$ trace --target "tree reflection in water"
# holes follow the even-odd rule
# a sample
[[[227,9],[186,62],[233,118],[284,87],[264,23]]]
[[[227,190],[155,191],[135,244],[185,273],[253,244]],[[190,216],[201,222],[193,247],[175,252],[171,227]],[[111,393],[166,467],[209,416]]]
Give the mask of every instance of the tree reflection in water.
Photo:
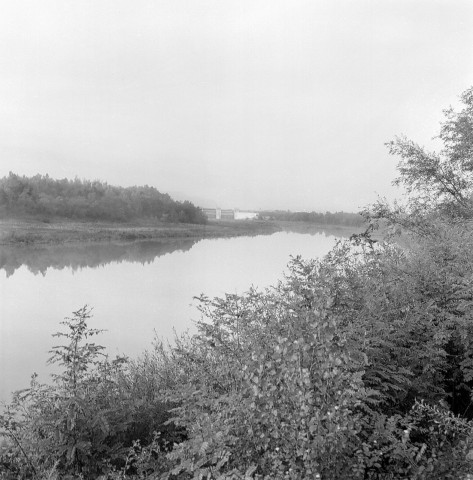
[[[144,264],[151,263],[158,257],[177,251],[188,251],[200,240],[178,239],[169,239],[161,241],[137,241],[129,243],[95,243],[75,245],[27,246],[18,247],[0,246],[0,270],[4,269],[8,278],[18,269],[24,266],[35,275],[40,274],[44,276],[49,268],[60,270],[64,268],[70,268],[74,271],[84,268],[92,268],[112,263],[133,262]]]

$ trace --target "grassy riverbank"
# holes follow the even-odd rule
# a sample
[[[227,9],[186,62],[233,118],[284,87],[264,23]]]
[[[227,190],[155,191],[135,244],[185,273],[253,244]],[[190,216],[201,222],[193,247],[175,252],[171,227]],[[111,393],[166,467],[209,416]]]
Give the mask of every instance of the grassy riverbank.
[[[206,225],[144,221],[126,223],[104,222],[52,221],[48,223],[36,220],[23,220],[12,219],[8,220],[0,220],[0,245],[58,244],[123,240],[127,241],[153,239],[176,238],[210,238],[268,234],[281,230],[280,226],[274,222],[245,221],[226,221],[211,222]]]
[[[154,221],[118,222],[87,222],[60,220],[46,222],[30,219],[2,219],[0,223],[0,245],[42,245],[69,244],[91,242],[148,240],[172,238],[177,239],[193,239],[261,235],[269,235],[278,231],[283,231],[310,234],[329,230],[342,238],[363,230],[359,227],[336,225],[319,225],[305,222],[240,220],[236,221],[212,221],[205,225],[176,223],[166,223]]]

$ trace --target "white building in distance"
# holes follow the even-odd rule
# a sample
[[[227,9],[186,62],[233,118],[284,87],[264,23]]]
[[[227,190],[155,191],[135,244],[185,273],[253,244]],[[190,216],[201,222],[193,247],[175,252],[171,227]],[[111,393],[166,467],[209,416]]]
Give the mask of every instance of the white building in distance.
[[[259,216],[257,212],[247,211],[234,210],[230,209],[210,208],[203,208],[202,211],[206,215],[208,219],[217,220],[240,220],[255,219]]]
[[[257,212],[235,210],[235,220],[253,219],[257,218],[258,214]]]

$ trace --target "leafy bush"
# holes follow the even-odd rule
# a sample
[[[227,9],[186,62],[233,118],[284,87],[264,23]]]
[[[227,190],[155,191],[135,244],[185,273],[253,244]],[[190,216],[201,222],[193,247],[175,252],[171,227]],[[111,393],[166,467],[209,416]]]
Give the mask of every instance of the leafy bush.
[[[87,328],[90,311],[84,307],[64,322],[68,332],[56,334],[67,342],[52,348],[51,361],[62,368],[48,387],[33,379],[30,388],[17,393],[1,418],[2,432],[9,440],[2,450],[2,460],[16,476],[40,478],[50,472],[95,478],[107,472],[115,478],[131,477],[172,479],[211,478],[321,479],[454,478],[468,471],[472,436],[467,411],[460,418],[453,413],[459,404],[453,392],[459,388],[458,378],[468,386],[470,371],[468,330],[469,306],[458,280],[469,268],[464,255],[470,245],[466,240],[455,247],[458,270],[439,271],[439,251],[448,252],[440,241],[423,243],[406,252],[390,244],[364,245],[359,241],[341,242],[323,261],[292,259],[287,277],[272,289],[213,299],[200,297],[201,320],[196,335],[179,337],[171,348],[157,343],[155,350],[134,361],[106,359],[100,346],[88,340],[101,332]],[[453,361],[449,354],[452,343],[460,349]]]
[[[182,471],[195,475],[248,475],[248,471],[274,478],[288,474],[296,478],[306,478],[326,469],[343,476],[345,466],[335,459],[350,452],[350,444],[356,441],[358,414],[356,410],[369,395],[363,387],[360,361],[351,356],[342,333],[338,331],[337,323],[327,316],[322,305],[307,310],[299,297],[292,297],[282,289],[262,294],[253,291],[246,297],[231,296],[213,301],[203,298],[202,308],[209,317],[211,323],[200,323],[200,333],[185,348],[181,345],[178,360],[188,379],[175,387],[170,398],[180,404],[175,410],[174,422],[186,428],[189,438],[174,449],[169,458],[176,461],[175,474]]]
[[[52,382],[48,385],[38,383],[37,378],[33,377],[29,388],[16,392],[0,417],[0,433],[8,440],[0,450],[0,456],[5,470],[21,477],[39,476],[45,472],[53,471],[92,478],[109,470],[114,465],[119,468],[123,463],[127,449],[133,440],[139,439],[147,443],[151,443],[153,428],[157,428],[168,419],[167,407],[153,398],[144,399],[129,394],[128,360],[122,356],[110,361],[103,352],[103,347],[88,340],[102,331],[88,328],[87,322],[90,317],[90,309],[83,307],[61,323],[68,329],[53,336],[65,340],[65,344],[54,346],[51,352],[50,363],[55,364],[60,368],[59,374],[52,374]],[[171,427],[164,427],[165,431],[172,431]]]
[[[262,293],[252,290],[244,296],[229,295],[222,299],[201,298],[201,309],[207,319],[199,324],[199,334],[179,344],[171,355],[180,375],[170,389],[170,399],[180,405],[174,411],[173,422],[186,428],[189,438],[177,446],[167,457],[174,462],[173,475],[186,473],[191,478],[244,478],[251,474],[265,478],[313,478],[318,474],[324,479],[353,478],[443,478],[447,457],[452,475],[466,471],[469,463],[465,460],[470,444],[470,424],[445,410],[438,410],[439,401],[449,397],[442,387],[445,336],[434,338],[435,323],[418,325],[418,315],[404,312],[407,303],[415,302],[417,293],[394,277],[411,261],[392,246],[350,251],[350,245],[342,242],[324,261],[293,259],[287,279],[275,288]],[[424,355],[433,355],[426,372],[417,372],[417,365],[426,360]],[[437,414],[426,431],[425,415],[430,409]],[[379,298],[384,288],[391,295]],[[401,317],[396,325],[391,322],[397,315]],[[446,430],[453,433],[444,439]]]

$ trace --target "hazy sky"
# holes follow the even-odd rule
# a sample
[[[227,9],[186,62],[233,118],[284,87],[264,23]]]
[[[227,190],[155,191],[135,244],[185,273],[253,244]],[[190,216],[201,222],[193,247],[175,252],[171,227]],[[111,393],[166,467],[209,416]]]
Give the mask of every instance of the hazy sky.
[[[473,2],[469,0],[143,0],[0,0],[0,177],[11,171],[28,175],[48,173],[52,177],[99,179],[122,186],[148,184],[204,206],[354,211],[383,194],[392,199],[396,160],[388,155],[383,143],[402,133],[428,147],[438,130],[442,110],[457,101],[459,94],[473,84]]]

